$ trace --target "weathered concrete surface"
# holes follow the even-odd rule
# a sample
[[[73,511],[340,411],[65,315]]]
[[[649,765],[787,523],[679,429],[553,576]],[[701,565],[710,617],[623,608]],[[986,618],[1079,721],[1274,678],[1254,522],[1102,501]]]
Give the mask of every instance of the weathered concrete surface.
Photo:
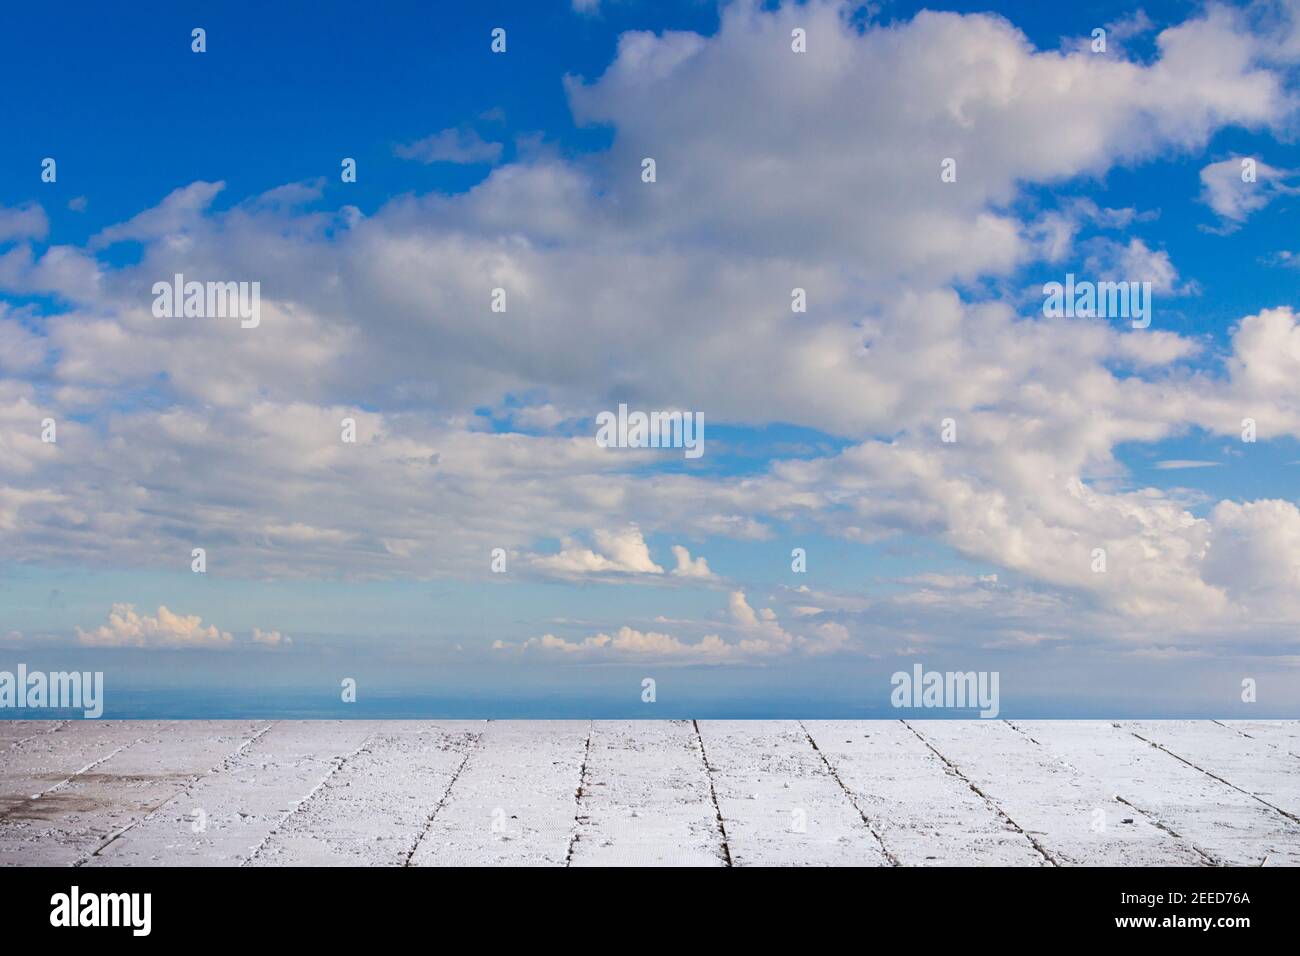
[[[0,721],[0,865],[747,865],[1300,865],[1300,721],[240,721]]]
[[[866,823],[855,803],[797,721],[704,721],[700,726],[734,865],[890,865],[880,839]]]
[[[410,861],[411,865],[564,865],[576,831],[577,789],[593,727],[590,721],[494,721],[483,725],[476,747],[439,807],[435,807],[428,825]]]
[[[581,795],[577,801],[575,835],[569,858],[570,865],[726,865],[727,859],[717,808],[711,793],[710,778],[698,735],[691,721],[619,721],[595,723],[581,778]]]
[[[892,863],[911,866],[970,865],[974,864],[1032,866],[1051,865],[1030,839],[959,775],[915,733],[911,726],[923,726],[924,722],[878,721],[807,721],[804,727],[878,836]]]
[[[92,865],[238,865],[247,863],[287,816],[295,812],[378,728],[377,724],[360,721],[278,722],[250,744],[234,749],[193,784],[111,841],[103,842],[87,862]]]

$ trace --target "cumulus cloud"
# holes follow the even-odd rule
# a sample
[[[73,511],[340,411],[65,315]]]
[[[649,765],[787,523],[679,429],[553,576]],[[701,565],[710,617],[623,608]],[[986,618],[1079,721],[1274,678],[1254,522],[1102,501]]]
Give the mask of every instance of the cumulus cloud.
[[[252,643],[274,647],[283,646],[291,644],[293,639],[276,630],[268,631],[264,631],[254,626],[251,636]]]
[[[1296,414],[1300,414],[1300,398],[1295,387],[1300,375],[1300,317],[1289,306],[1264,311],[1241,320],[1233,335],[1233,354],[1229,362],[1229,370],[1237,392],[1243,400],[1268,406],[1276,403],[1278,413],[1275,417],[1282,418],[1280,431],[1295,433]]]
[[[1175,293],[1178,274],[1166,250],[1152,250],[1142,239],[1134,237],[1123,243],[1108,239],[1101,239],[1091,244],[1092,250],[1085,263],[1090,279],[1108,281],[1150,282],[1153,293]]]
[[[673,545],[671,549],[676,562],[676,566],[671,573],[676,576],[692,578],[709,579],[715,577],[710,569],[706,560],[703,556],[692,558],[688,549],[680,545]]]
[[[1200,173],[1202,187],[1201,200],[1228,223],[1224,228],[1231,231],[1243,223],[1254,213],[1262,209],[1279,196],[1300,193],[1300,187],[1289,185],[1287,179],[1295,174],[1291,171],[1278,168],[1257,160],[1250,160],[1254,167],[1255,178],[1249,182],[1243,179],[1243,158],[1235,157],[1205,166]]]
[[[598,653],[612,653],[646,657],[686,657],[704,660],[723,660],[733,655],[733,648],[716,635],[709,635],[694,643],[685,642],[667,634],[651,631],[640,631],[624,625],[612,635],[601,633],[577,642],[571,642],[549,633],[524,643],[523,648],[570,655],[590,655]]]
[[[756,610],[749,604],[743,591],[734,591],[729,595],[727,627],[733,638],[728,641],[716,633],[710,633],[692,642],[662,632],[641,631],[626,625],[611,634],[601,632],[581,640],[571,641],[550,633],[525,641],[517,649],[576,656],[617,656],[674,659],[704,663],[728,660],[758,660],[795,653],[822,654],[846,650],[850,645],[850,636],[846,627],[835,621],[814,622],[805,633],[795,634],[782,627],[771,607]],[[497,641],[494,646],[497,650],[511,649],[507,642]]]
[[[22,239],[44,239],[48,232],[48,220],[43,208],[38,203],[30,202],[14,208],[0,207],[0,244]]]
[[[226,187],[224,182],[206,182],[200,181],[174,190],[165,197],[159,205],[143,212],[127,221],[102,230],[91,242],[91,248],[101,248],[123,240],[150,241],[182,234],[200,223],[203,215],[216,197]]]
[[[233,636],[213,625],[204,626],[198,615],[179,615],[160,605],[155,615],[139,614],[131,604],[113,604],[107,623],[89,631],[77,628],[78,642],[86,646],[105,647],[216,648],[229,648],[233,642]]]
[[[1270,628],[1280,626],[1284,634],[1300,617],[1300,510],[1293,501],[1262,500],[1242,503],[1222,501],[1212,511],[1213,536],[1203,569],[1205,579],[1231,596],[1233,613],[1238,623],[1251,627],[1258,634],[1268,634]]]
[[[72,246],[51,245],[38,255],[30,243],[21,243],[0,255],[0,288],[22,295],[51,295],[80,304],[97,300],[103,290],[102,283],[104,273],[96,258]]]
[[[534,556],[531,561],[531,567],[563,575],[606,574],[664,574],[664,569],[653,561],[642,533],[635,525],[614,531],[596,530],[593,534],[596,551],[571,540],[567,540],[558,555]]]
[[[883,278],[953,278],[1006,269],[1026,257],[1028,241],[1021,224],[998,210],[1024,181],[1052,182],[1152,156],[1162,148],[1199,146],[1224,122],[1258,126],[1282,122],[1289,104],[1278,77],[1256,65],[1257,45],[1219,8],[1158,34],[1159,58],[1145,66],[1114,57],[1036,51],[1016,28],[1000,17],[922,12],[908,22],[857,32],[838,3],[813,3],[766,11],[754,2],[726,6],[717,35],[627,33],[620,39],[618,58],[594,84],[571,79],[568,91],[579,121],[613,124],[618,133],[608,160],[608,183],[639,222],[655,223],[659,234],[811,261],[829,254],[865,263]],[[618,173],[650,155],[659,161],[655,190],[633,190]],[[810,54],[776,59],[794,27],[807,29]],[[957,160],[959,191],[938,189],[939,163],[946,156]],[[806,119],[797,128],[749,120],[772,111]],[[836,122],[818,121],[828,102],[836,104]]]
[[[91,630],[75,628],[78,644],[90,647],[115,648],[123,647],[173,649],[228,649],[244,643],[269,648],[290,646],[293,639],[279,631],[254,627],[245,641],[238,641],[233,634],[210,624],[205,625],[200,616],[175,613],[163,605],[153,614],[137,612],[134,605],[125,602],[112,605],[107,622]]]
[[[44,363],[47,353],[47,347],[44,337],[29,329],[20,321],[8,317],[9,309],[0,302],[0,372],[15,374],[33,371]]]

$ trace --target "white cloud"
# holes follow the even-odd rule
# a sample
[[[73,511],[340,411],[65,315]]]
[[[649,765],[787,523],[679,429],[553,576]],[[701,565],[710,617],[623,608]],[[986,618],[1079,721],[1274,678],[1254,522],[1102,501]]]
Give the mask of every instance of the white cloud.
[[[251,199],[249,203],[254,206],[287,208],[311,203],[321,198],[324,191],[325,180],[319,177],[311,180],[286,184],[270,189]]]
[[[156,615],[138,614],[132,604],[113,604],[107,623],[87,632],[77,627],[78,641],[83,645],[101,647],[222,648],[229,648],[233,642],[232,635],[211,625],[205,627],[198,615],[186,616],[175,614],[163,605],[158,608]]]
[[[1233,595],[1235,612],[1253,627],[1277,623],[1291,629],[1300,615],[1300,509],[1292,502],[1280,500],[1263,500],[1243,503],[1223,501],[1213,511],[1214,538],[1205,565],[1205,578]]]
[[[254,627],[252,631],[251,639],[253,643],[274,647],[292,644],[292,639],[278,631],[264,631],[259,628]]]
[[[201,224],[203,216],[215,198],[225,187],[225,182],[196,182],[172,191],[159,205],[141,213],[126,222],[105,228],[91,241],[91,248],[102,248],[120,241],[149,241],[178,236]]]
[[[680,545],[673,545],[671,549],[677,565],[671,573],[675,576],[703,579],[711,579],[715,577],[703,555],[692,559],[689,550]]]
[[[4,303],[0,303],[0,372],[19,374],[35,370],[45,362],[47,350],[45,338],[29,330],[18,321],[8,318],[9,309]]]
[[[1253,404],[1270,398],[1282,404],[1290,413],[1289,417],[1292,423],[1300,412],[1300,396],[1295,387],[1300,378],[1300,316],[1288,307],[1265,310],[1244,319],[1233,334],[1233,355],[1229,362],[1230,373],[1242,400]],[[1284,419],[1281,430],[1288,430]],[[1294,433],[1296,427],[1293,423],[1289,429]]]
[[[1007,20],[922,11],[914,19],[860,33],[850,26],[841,4],[815,3],[769,11],[749,2],[724,7],[718,35],[628,33],[621,38],[616,62],[595,83],[569,82],[570,97],[579,121],[613,124],[618,134],[605,166],[605,183],[640,227],[653,235],[812,262],[832,255],[860,263],[883,280],[965,277],[1006,270],[1027,257],[1028,239],[1019,223],[999,210],[1024,182],[1052,182],[1204,143],[1215,128],[1232,123],[1254,126],[1281,123],[1289,105],[1278,76],[1255,66],[1256,42],[1218,9],[1159,34],[1160,55],[1150,66],[1086,53],[1038,52]],[[636,169],[643,156],[657,156],[658,180],[650,190],[623,171]],[[795,25],[808,29],[810,54],[789,56],[788,36]],[[959,189],[939,183],[940,159],[957,159]],[[799,118],[796,125],[752,122],[751,117],[774,112]],[[834,122],[820,119],[833,102]]]
[[[1093,280],[1105,280],[1139,282],[1150,282],[1153,293],[1172,293],[1176,291],[1177,272],[1167,252],[1160,250],[1152,250],[1141,239],[1133,237],[1126,244],[1107,239],[1099,240],[1092,244],[1093,252],[1086,261],[1085,267]]]
[[[49,224],[43,208],[38,203],[30,202],[14,208],[0,207],[0,244],[22,239],[44,239],[48,232]]]
[[[531,566],[540,570],[566,575],[603,574],[664,574],[664,569],[653,561],[642,533],[636,526],[630,526],[616,531],[599,530],[592,532],[597,550],[584,547],[569,539],[558,554],[547,556],[533,556],[530,561]]]
[[[38,256],[29,244],[20,244],[0,255],[0,288],[25,295],[50,293],[75,302],[92,302],[102,294],[103,271],[96,259],[75,247],[58,245],[49,247]]]
[[[723,660],[762,659],[797,653],[821,654],[850,649],[849,631],[841,623],[830,621],[814,624],[806,634],[791,634],[780,625],[773,610],[766,608],[756,611],[749,604],[743,591],[733,591],[729,597],[728,610],[730,621],[727,628],[735,634],[734,640],[725,640],[716,633],[709,633],[693,643],[662,632],[643,631],[627,626],[620,627],[613,635],[602,632],[579,641],[570,641],[550,633],[525,641],[518,649],[580,656],[608,655],[665,659],[678,659],[705,663]],[[500,640],[493,645],[496,650],[507,650],[512,646]]]
[[[501,143],[486,141],[473,129],[454,128],[444,130],[409,144],[398,145],[393,152],[401,158],[416,160],[424,163],[445,162],[460,164],[494,163],[499,160],[503,148]]]
[[[1204,167],[1199,174],[1202,185],[1201,200],[1229,223],[1226,228],[1230,230],[1243,223],[1254,213],[1265,207],[1277,196],[1300,193],[1300,188],[1288,185],[1287,180],[1293,173],[1255,159],[1255,180],[1250,182],[1243,181],[1242,157],[1233,157]]]
[[[522,645],[524,650],[533,649],[570,655],[589,655],[599,653],[612,653],[632,656],[666,658],[688,657],[706,661],[726,659],[732,656],[735,650],[716,635],[709,635],[694,643],[685,642],[664,633],[649,631],[640,631],[624,625],[612,635],[601,633],[577,642],[570,642],[549,633],[527,641]]]
[[[221,630],[214,625],[204,625],[200,616],[178,614],[161,605],[154,614],[136,612],[133,604],[119,603],[112,606],[107,622],[89,631],[76,627],[77,642],[92,647],[122,647],[176,649],[229,649],[240,644],[230,632]],[[254,626],[247,639],[247,644],[264,647],[287,647],[293,643],[292,638],[276,630],[267,631]]]

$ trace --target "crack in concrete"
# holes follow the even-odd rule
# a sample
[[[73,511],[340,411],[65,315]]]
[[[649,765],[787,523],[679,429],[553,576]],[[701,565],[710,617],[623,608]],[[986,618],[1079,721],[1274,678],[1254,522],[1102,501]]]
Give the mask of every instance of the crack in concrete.
[[[474,735],[471,745],[458,767],[451,777],[441,797],[428,818],[423,829],[403,862],[403,867],[411,867],[411,862],[423,841],[431,830],[438,814],[446,804],[456,783],[473,755],[478,750],[485,731]]]
[[[26,800],[16,805],[0,811],[0,821],[4,821],[36,801],[69,785],[74,782],[80,777],[126,750],[162,733],[167,728],[161,728],[153,733],[146,734],[116,748],[109,753],[95,760],[76,771],[68,777],[53,785],[32,795]]]
[[[18,739],[11,742],[4,750],[18,749],[25,743],[56,732],[62,729],[70,723],[68,720],[56,721],[54,726],[46,728],[36,733]]]
[[[1230,725],[1218,720],[1211,720],[1210,722],[1230,731],[1235,734],[1280,751],[1292,757],[1300,759],[1300,754],[1286,746],[1281,745],[1273,741],[1261,737],[1257,737]]]
[[[710,795],[715,811],[716,823],[721,835],[721,847],[727,867],[733,866],[724,820],[717,797],[713,777],[713,771],[708,761],[707,754],[697,720],[692,719],[692,724],[709,784]]]
[[[1238,786],[1210,771],[1183,757],[1159,743],[1143,737],[1135,731],[1128,731],[1136,738],[1163,752],[1223,784],[1253,799],[1291,821],[1300,824],[1300,818],[1293,814],[1267,801],[1250,791]]]
[[[581,815],[582,803],[585,790],[587,770],[590,756],[592,738],[594,731],[594,722],[589,720],[589,729],[585,745],[578,786],[575,792],[575,806],[574,827],[565,858],[565,867],[571,866],[573,854],[579,839],[581,822],[587,818]]]
[[[882,836],[866,813],[858,803],[856,797],[843,781],[825,753],[818,745],[805,725],[802,720],[797,722],[814,751],[818,754],[830,776],[840,788],[862,820],[868,830],[877,842],[882,853],[891,866],[901,866],[900,862],[892,852],[888,849]]]
[[[1225,866],[1224,862],[1200,847],[1193,841],[1183,836],[1152,813],[1148,812],[1117,793],[1113,798],[1118,802],[1130,808],[1149,821],[1152,825],[1178,839],[1184,842],[1210,865],[1215,866]]]
[[[1116,801],[1128,807],[1147,820],[1150,824],[1183,842],[1211,865],[1218,866],[1226,865],[1222,861],[1200,847],[1193,841],[1183,836],[1167,825],[1156,815],[1136,805],[1116,792],[1113,797]],[[1038,746],[1042,747],[1049,756],[1072,771],[1082,776],[1092,776],[1074,765],[1010,720],[1004,720],[1003,723]]]
[[[1053,866],[1057,867],[1061,865],[1036,839],[1019,825],[988,795],[973,782],[951,761],[904,719],[902,724],[915,735],[957,776],[976,794],[1003,820],[1027,839],[1038,853]]]
[[[134,820],[113,834],[90,854],[77,860],[72,866],[77,867],[83,866],[91,859],[98,856],[111,845],[135,827],[151,819],[162,809],[173,802],[189,795],[201,781],[215,774],[229,770],[232,763],[269,732],[279,721],[272,721],[240,745],[235,752],[222,759],[218,765],[195,777],[179,791],[162,800],[140,817]]]
[[[279,820],[246,858],[239,863],[240,868],[246,866],[258,857],[266,845],[276,836],[286,823],[310,801],[344,765],[361,753],[366,752],[379,731],[377,729],[365,737],[360,746],[348,754],[331,760],[331,768],[310,791],[287,812]]]

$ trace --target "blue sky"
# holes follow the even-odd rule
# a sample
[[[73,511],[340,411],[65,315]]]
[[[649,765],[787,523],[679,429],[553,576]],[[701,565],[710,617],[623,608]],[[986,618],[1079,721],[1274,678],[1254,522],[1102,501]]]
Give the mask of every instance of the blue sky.
[[[1299,12],[1294,2],[1118,5],[604,3],[429,5],[247,4],[7,10],[0,45],[6,96],[0,187],[0,664],[105,670],[108,715],[231,713],[510,715],[888,715],[889,674],[919,661],[929,668],[1000,671],[1004,712],[1023,716],[1296,715],[1300,622],[1300,243]],[[596,448],[594,417],[619,405],[703,414],[706,452]],[[1043,315],[1041,286],[1065,277],[1152,283],[1151,328],[1110,317],[1053,320]],[[261,284],[262,324],[153,315],[151,285],[173,276]],[[360,680],[359,704],[343,706],[336,690],[343,676]],[[660,686],[653,708],[639,700],[644,676]],[[496,287],[511,296],[504,315],[486,308]],[[807,289],[809,312],[790,312],[794,286]],[[358,443],[340,442],[341,418],[357,421]],[[657,182],[640,180],[642,157],[657,158]],[[1244,678],[1259,682],[1258,703],[1239,700]],[[790,50],[790,29],[807,30],[807,53]],[[957,182],[940,181],[943,158],[956,157]],[[1093,28],[1107,29],[1107,51],[1088,49]],[[357,181],[340,181],[342,158],[356,159]],[[207,572],[191,572],[193,547],[206,549]],[[495,27],[508,31],[505,54],[489,49]],[[57,181],[41,182],[43,158],[57,160]],[[192,28],[206,29],[206,52],[191,51]],[[1257,162],[1257,181],[1240,180],[1241,159]],[[1258,441],[1242,441],[1242,419],[1258,422]]]

